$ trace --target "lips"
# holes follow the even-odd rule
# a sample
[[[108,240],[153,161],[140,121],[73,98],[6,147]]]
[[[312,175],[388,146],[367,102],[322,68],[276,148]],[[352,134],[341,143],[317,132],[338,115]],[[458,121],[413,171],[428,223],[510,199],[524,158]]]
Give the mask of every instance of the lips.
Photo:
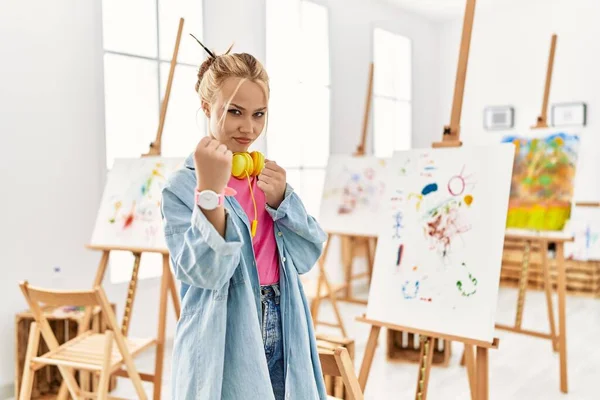
[[[232,138],[239,143],[242,144],[250,144],[251,140],[246,138],[234,138],[236,137]]]

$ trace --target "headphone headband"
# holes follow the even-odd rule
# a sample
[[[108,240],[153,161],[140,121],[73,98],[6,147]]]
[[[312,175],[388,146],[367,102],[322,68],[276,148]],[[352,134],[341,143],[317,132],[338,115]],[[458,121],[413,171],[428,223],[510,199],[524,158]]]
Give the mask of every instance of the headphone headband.
[[[264,167],[264,155],[256,150],[251,153],[245,152],[237,152],[233,154],[232,171],[232,175],[238,179],[242,179],[248,176],[252,177],[257,176],[261,173]]]

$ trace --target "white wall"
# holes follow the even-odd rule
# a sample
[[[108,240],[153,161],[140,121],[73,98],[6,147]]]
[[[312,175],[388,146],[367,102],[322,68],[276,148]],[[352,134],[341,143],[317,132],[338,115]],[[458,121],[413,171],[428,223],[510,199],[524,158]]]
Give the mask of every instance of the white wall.
[[[27,308],[18,286],[19,281],[26,279],[33,285],[73,288],[91,288],[100,254],[83,248],[90,238],[105,179],[105,157],[101,1],[20,1],[12,0],[0,3],[0,53],[3,61],[0,65],[0,129],[2,141],[0,148],[0,177],[3,184],[0,199],[0,208],[3,212],[0,234],[2,261],[0,329],[0,398],[5,398],[6,390],[11,390],[14,377],[14,315]],[[140,282],[131,331],[133,335],[152,335],[156,333],[159,279]],[[107,278],[105,288],[110,300],[116,302],[120,319],[126,294],[126,285],[111,285]],[[53,273],[53,266],[61,267],[60,275]],[[170,314],[169,331],[173,330],[173,318]]]
[[[34,285],[49,285],[53,277],[53,266],[61,266],[62,286],[91,286],[96,258],[93,253],[86,251],[83,247],[91,232],[94,215],[101,193],[102,165],[104,158],[101,25],[100,2],[51,1],[19,1],[2,2],[0,9],[0,52],[3,61],[0,65],[1,88],[0,95],[0,129],[2,140],[0,147],[0,171],[3,184],[0,204],[3,214],[0,236],[3,263],[0,290],[3,305],[0,309],[0,387],[14,380],[14,314],[27,308],[17,283],[26,278]]]
[[[466,144],[497,141],[503,133],[494,133],[483,130],[483,110],[488,105],[513,105],[516,113],[515,130],[522,132],[535,124],[541,109],[551,35],[558,33],[557,51],[550,97],[550,104],[558,102],[585,101],[592,114],[588,121],[589,132],[595,132],[600,126],[593,117],[594,113],[600,106],[600,93],[597,89],[600,82],[597,72],[600,68],[600,58],[595,40],[600,34],[597,18],[600,13],[600,3],[594,0],[527,0],[503,0],[476,10],[461,126],[461,138]],[[462,19],[445,24],[440,30],[440,107],[439,124],[449,123],[462,23]]]

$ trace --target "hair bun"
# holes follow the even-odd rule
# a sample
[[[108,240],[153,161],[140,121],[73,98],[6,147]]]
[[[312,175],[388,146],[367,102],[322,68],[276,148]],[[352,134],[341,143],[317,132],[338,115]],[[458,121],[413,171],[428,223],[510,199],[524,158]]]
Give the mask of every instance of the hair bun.
[[[197,78],[196,87],[195,85],[196,92],[198,92],[200,85],[201,82],[203,77],[206,72],[215,61],[217,59],[209,56],[201,65],[198,71]]]

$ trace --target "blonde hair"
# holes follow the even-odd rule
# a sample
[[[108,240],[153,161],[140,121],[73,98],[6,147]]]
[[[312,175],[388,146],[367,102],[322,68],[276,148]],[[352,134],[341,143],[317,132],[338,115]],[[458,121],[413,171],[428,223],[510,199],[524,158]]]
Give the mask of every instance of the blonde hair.
[[[270,94],[269,79],[267,74],[262,64],[252,55],[245,53],[239,53],[229,54],[229,50],[225,54],[214,57],[210,57],[205,60],[200,67],[198,73],[198,78],[195,88],[202,101],[212,104],[216,95],[221,88],[225,80],[232,77],[241,78],[233,94],[227,103],[230,103],[232,99],[243,82],[247,80],[256,83],[262,88],[268,102]]]

